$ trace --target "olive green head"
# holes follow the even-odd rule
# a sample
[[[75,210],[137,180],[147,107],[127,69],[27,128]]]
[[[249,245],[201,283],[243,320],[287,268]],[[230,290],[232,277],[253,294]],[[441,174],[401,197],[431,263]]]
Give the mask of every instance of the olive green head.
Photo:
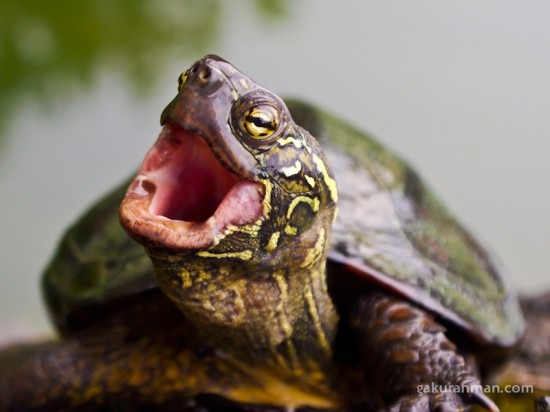
[[[333,177],[317,142],[309,133],[294,123],[284,102],[276,95],[257,84],[229,63],[216,56],[209,55],[198,61],[180,76],[178,94],[163,112],[161,118],[162,130],[158,139],[145,158],[137,176],[131,184],[120,210],[122,224],[132,236],[146,246],[154,261],[173,262],[177,260],[184,266],[199,261],[234,262],[256,270],[282,267],[297,261],[314,263],[325,257],[329,230],[336,210],[337,191]]]

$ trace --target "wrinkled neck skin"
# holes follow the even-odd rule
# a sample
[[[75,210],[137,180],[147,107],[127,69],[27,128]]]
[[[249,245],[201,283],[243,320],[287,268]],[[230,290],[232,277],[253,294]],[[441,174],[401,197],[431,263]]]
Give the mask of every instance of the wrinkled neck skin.
[[[327,377],[332,355],[332,347],[338,320],[336,312],[328,293],[326,283],[326,248],[329,240],[322,228],[305,235],[310,239],[301,239],[300,249],[285,248],[286,257],[278,261],[294,262],[293,266],[266,267],[259,264],[253,266],[245,262],[221,262],[221,259],[198,257],[192,252],[176,255],[150,250],[161,289],[171,298],[200,333],[204,344],[212,346],[222,355],[239,360],[252,367],[265,367],[292,378],[305,378],[316,386]],[[296,253],[304,253],[308,256],[299,256],[297,261]],[[303,263],[297,268],[296,261]]]

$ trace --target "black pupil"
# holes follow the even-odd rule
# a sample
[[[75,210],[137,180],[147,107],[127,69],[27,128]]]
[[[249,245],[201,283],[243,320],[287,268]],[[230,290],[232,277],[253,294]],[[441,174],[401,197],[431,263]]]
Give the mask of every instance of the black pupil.
[[[257,127],[265,128],[269,130],[273,130],[274,128],[273,122],[269,121],[267,121],[263,118],[251,115],[248,115],[246,119],[248,122],[252,122]]]

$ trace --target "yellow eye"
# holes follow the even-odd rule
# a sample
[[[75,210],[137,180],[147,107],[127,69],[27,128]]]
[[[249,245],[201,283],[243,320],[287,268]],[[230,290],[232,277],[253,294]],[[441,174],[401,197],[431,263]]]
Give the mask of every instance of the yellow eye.
[[[178,79],[178,92],[180,92],[185,84],[189,74],[189,70],[187,70],[181,74]]]
[[[244,130],[253,138],[259,140],[268,138],[275,133],[279,125],[279,114],[276,108],[270,105],[262,104],[248,109],[244,116],[242,125]]]

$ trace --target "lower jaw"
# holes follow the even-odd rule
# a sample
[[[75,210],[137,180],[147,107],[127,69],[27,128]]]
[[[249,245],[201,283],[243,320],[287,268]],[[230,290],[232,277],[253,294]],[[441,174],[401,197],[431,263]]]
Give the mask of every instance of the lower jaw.
[[[266,194],[265,184],[243,180],[237,181],[220,202],[210,216],[201,221],[192,221],[178,220],[177,216],[172,219],[162,214],[166,205],[159,206],[155,190],[148,187],[155,187],[146,184],[147,178],[139,174],[131,185],[120,209],[120,216],[122,224],[129,234],[146,247],[161,249],[175,253],[195,252],[209,248],[218,243],[228,227],[233,226],[241,227],[258,221],[264,214],[264,198]],[[199,214],[204,212],[191,210],[191,213]]]

